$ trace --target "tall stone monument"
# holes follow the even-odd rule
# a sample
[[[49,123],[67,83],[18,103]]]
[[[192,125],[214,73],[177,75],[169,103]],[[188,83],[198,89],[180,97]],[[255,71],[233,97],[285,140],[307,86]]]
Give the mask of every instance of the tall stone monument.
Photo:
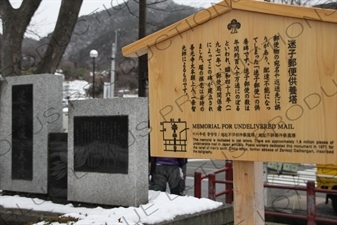
[[[47,194],[48,184],[48,134],[52,132],[62,132],[62,85],[63,77],[50,74],[42,74],[40,75],[34,75],[7,77],[1,82],[0,123],[0,189],[8,191]]]

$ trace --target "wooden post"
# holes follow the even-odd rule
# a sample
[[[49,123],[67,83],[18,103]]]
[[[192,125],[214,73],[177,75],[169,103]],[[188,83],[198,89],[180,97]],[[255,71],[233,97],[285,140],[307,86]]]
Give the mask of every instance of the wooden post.
[[[265,225],[264,214],[264,202],[263,179],[263,162],[237,161],[233,161],[234,188],[234,225],[252,225],[250,224],[258,225]]]

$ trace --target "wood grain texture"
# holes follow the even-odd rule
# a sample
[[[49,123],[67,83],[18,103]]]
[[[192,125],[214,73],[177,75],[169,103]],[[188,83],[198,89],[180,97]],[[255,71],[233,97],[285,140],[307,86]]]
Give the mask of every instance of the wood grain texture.
[[[194,28],[149,48],[149,99],[151,127],[151,152],[153,156],[160,156],[221,159],[251,161],[300,162],[306,163],[337,164],[337,155],[334,150],[337,139],[336,123],[337,101],[337,70],[336,66],[337,52],[335,40],[337,29],[337,24],[264,14],[233,9],[228,12]],[[225,46],[228,41],[230,54],[229,58],[233,71],[234,65],[234,42],[238,40],[240,73],[238,85],[242,87],[236,95],[235,74],[231,70],[229,91],[232,96],[231,102],[232,110],[225,110],[226,101],[225,58]],[[295,57],[296,61],[296,104],[290,102],[290,91],[289,74],[290,52],[289,45],[290,41],[296,41]],[[209,111],[208,86],[204,86],[205,98],[205,110],[201,111],[199,66],[204,66],[205,83],[210,69],[212,80],[210,86],[213,90],[213,111]],[[270,110],[265,103],[265,66],[270,68]],[[279,74],[279,82],[275,77],[274,36],[278,36],[279,53],[277,57],[280,63]],[[260,85],[260,110],[254,110],[254,87]],[[280,110],[275,110],[275,88],[279,88],[281,106]],[[259,84],[254,81],[254,60],[257,56],[259,71]],[[235,34],[228,27],[234,19],[242,25]],[[244,39],[249,41],[248,62],[244,61]],[[220,44],[221,66],[217,67],[216,43]],[[216,76],[218,72],[222,74],[220,80],[222,91],[217,94]],[[193,69],[195,73],[196,94],[192,93],[192,85],[191,74]],[[250,95],[245,99],[244,84],[249,81]],[[254,124],[273,125],[276,128],[254,128]],[[235,97],[241,98],[241,109],[236,111]],[[243,104],[248,99],[251,103],[251,109],[246,111]],[[250,74],[245,82],[243,68],[249,68]],[[185,66],[182,57],[183,45],[187,50]],[[178,125],[178,136],[174,137],[172,125]],[[217,111],[217,100],[222,101],[223,111]],[[186,143],[186,150],[174,151],[174,147],[181,147]],[[196,101],[196,112],[192,111],[192,101]],[[262,54],[269,51],[268,63]],[[234,128],[237,124],[246,126],[246,128]],[[204,56],[201,63],[199,50]],[[275,82],[281,83],[279,87],[274,86]],[[198,126],[207,124],[208,129]],[[170,138],[172,150],[166,149],[170,144]],[[191,54],[192,45],[194,49],[193,58]],[[212,58],[208,61],[209,50]],[[257,47],[255,56],[254,42]],[[180,129],[186,125],[186,130]],[[232,127],[222,127],[230,124]],[[250,148],[247,144],[255,146]],[[186,138],[186,142],[180,141]],[[176,122],[170,123],[171,119]],[[326,154],[326,150],[331,152]]]
[[[233,161],[233,170],[234,192],[234,224],[247,225],[265,225],[264,214],[264,207],[263,166],[261,162],[255,162]]]

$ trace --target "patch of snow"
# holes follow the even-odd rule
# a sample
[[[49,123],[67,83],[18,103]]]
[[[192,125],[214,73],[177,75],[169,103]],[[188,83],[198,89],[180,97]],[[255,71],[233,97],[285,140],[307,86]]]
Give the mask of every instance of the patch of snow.
[[[35,198],[29,198],[17,196],[1,196],[1,205],[6,208],[13,208],[28,209],[36,211],[45,211],[65,214],[62,216],[71,216],[79,219],[79,221],[73,223],[73,225],[87,225],[89,224],[100,225],[141,224],[145,223],[150,224],[156,224],[161,222],[173,220],[177,216],[193,214],[208,210],[215,209],[222,206],[223,203],[204,198],[199,199],[191,196],[182,196],[172,195],[165,192],[149,191],[149,201],[147,204],[136,207],[121,207],[106,209],[99,207],[93,208],[75,207],[71,204],[63,205],[54,203]],[[35,225],[44,225],[44,222],[40,222]],[[52,225],[62,225],[56,222]]]

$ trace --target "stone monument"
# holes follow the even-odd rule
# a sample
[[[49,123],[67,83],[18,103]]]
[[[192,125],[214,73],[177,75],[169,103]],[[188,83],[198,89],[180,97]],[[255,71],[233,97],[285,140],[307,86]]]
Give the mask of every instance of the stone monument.
[[[48,186],[48,134],[52,132],[62,132],[62,85],[63,77],[50,74],[42,74],[40,75],[32,75],[7,77],[1,84],[0,123],[0,189],[7,191],[47,194]]]
[[[95,99],[75,101],[71,101],[69,105],[68,161],[68,200],[71,201],[110,205],[133,206],[138,206],[148,201],[148,102],[146,98],[116,98],[112,99]]]
[[[48,171],[49,169],[48,178],[48,196],[52,198],[67,199],[67,178],[68,170],[67,163],[68,145],[67,147],[68,133],[49,133],[48,164]]]

